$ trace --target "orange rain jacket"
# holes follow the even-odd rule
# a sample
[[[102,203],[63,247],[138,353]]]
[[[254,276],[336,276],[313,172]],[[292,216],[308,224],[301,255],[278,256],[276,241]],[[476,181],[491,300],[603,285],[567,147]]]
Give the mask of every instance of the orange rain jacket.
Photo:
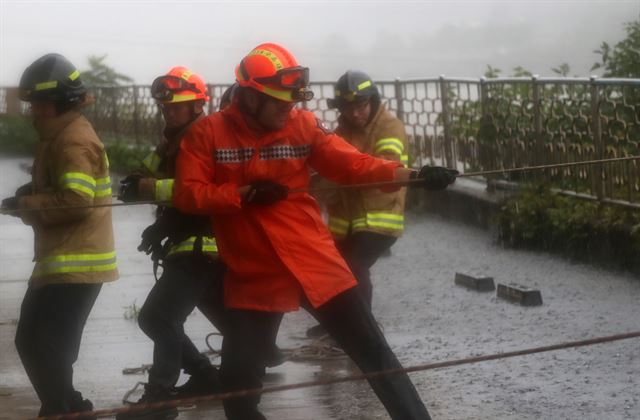
[[[356,285],[356,280],[335,247],[332,237],[323,221],[316,200],[306,193],[293,192],[284,200],[270,206],[243,205],[237,188],[259,180],[271,180],[295,189],[308,188],[310,166],[330,180],[341,183],[361,183],[393,180],[399,163],[375,158],[360,152],[337,135],[327,132],[311,112],[293,109],[284,128],[258,137],[248,127],[236,103],[226,110],[212,115],[194,124],[183,140],[178,158],[173,202],[176,207],[185,212],[211,215],[220,254],[228,269],[225,279],[225,307],[278,312],[298,310],[302,292],[315,308],[338,294]]]

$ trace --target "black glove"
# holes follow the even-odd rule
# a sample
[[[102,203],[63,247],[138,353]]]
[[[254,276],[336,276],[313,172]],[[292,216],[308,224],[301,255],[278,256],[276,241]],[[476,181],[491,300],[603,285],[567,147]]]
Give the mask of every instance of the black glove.
[[[131,202],[139,200],[139,182],[143,176],[135,174],[136,175],[129,175],[124,179],[120,181],[120,191],[118,197],[118,199],[124,202]]]
[[[431,191],[442,190],[446,189],[448,185],[452,184],[459,173],[459,171],[437,166],[423,166],[419,172],[413,172],[411,175],[411,179],[422,179],[423,181],[420,185],[427,190]]]
[[[257,181],[251,184],[249,190],[243,198],[243,202],[247,204],[266,205],[270,205],[282,200],[286,199],[289,189],[287,186],[271,181],[266,180],[264,181]]]
[[[19,198],[16,196],[12,197],[11,197],[3,199],[1,203],[1,210],[5,210],[14,211],[18,209],[18,202]]]
[[[152,254],[152,258],[155,258],[161,252],[163,247],[162,242],[167,236],[166,231],[163,226],[155,223],[146,228],[141,235],[142,239],[141,244],[137,247],[138,251],[145,252],[147,255]]]

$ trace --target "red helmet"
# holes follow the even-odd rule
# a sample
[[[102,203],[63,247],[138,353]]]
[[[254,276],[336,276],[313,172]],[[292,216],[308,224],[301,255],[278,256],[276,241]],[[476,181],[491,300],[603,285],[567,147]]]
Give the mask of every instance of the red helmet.
[[[291,53],[281,46],[273,43],[265,43],[256,47],[246,56],[242,60],[236,68],[236,80],[240,86],[252,88],[279,100],[290,102],[306,101],[313,98],[313,92],[308,89],[309,77],[309,69],[298,65],[296,60]]]
[[[155,79],[151,88],[151,95],[157,101],[164,104],[200,100],[208,101],[207,90],[207,86],[201,77],[182,65],[173,68],[166,74]]]

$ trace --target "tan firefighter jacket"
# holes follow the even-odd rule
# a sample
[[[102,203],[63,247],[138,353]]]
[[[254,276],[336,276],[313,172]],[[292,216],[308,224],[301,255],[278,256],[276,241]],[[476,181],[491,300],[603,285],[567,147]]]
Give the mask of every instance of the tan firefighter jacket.
[[[62,208],[58,210],[46,210],[21,213],[22,220],[34,229],[35,265],[30,281],[33,288],[49,284],[70,283],[100,283],[115,280],[118,276],[110,207],[94,208],[63,208],[69,207],[111,203],[111,184],[108,160],[103,146],[88,120],[77,111],[71,111],[35,124],[40,140],[32,170],[32,195],[19,197],[19,209],[35,209]]]
[[[175,170],[175,165],[180,146],[180,141],[192,124],[205,117],[203,113],[195,120],[177,133],[172,133],[168,130],[165,131],[163,140],[154,151],[147,155],[143,161],[142,175],[147,177],[141,179],[139,186],[139,200],[172,201]],[[172,244],[163,257],[183,255],[194,252],[196,246],[200,243],[202,253],[212,258],[217,258],[218,254],[217,244],[211,232],[211,224],[208,217],[183,214],[174,209],[171,213],[173,229],[172,235],[180,238],[177,242]],[[159,216],[163,209],[159,208]]]
[[[330,230],[336,239],[343,239],[350,233],[365,231],[398,237],[402,234],[404,227],[404,211],[406,188],[390,193],[371,188],[354,190],[350,189],[338,190],[333,197],[327,198],[327,207],[329,218],[328,222]],[[362,129],[352,129],[340,118],[336,133],[344,138],[361,152],[391,160],[399,161],[407,165],[408,161],[406,137],[404,125],[401,121],[386,110],[385,106],[381,104],[378,110],[370,122]]]

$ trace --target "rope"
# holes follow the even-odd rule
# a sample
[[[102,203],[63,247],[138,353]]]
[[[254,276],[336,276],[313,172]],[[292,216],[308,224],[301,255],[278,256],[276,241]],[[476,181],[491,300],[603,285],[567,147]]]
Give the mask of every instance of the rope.
[[[640,156],[629,156],[627,157],[603,159],[573,162],[505,169],[492,170],[463,173],[457,175],[458,178],[469,177],[474,177],[498,174],[533,171],[576,166],[601,164],[636,160],[640,159]],[[65,210],[95,208],[143,205],[151,204],[154,205],[167,205],[172,204],[168,201],[158,201],[148,200],[146,201],[140,201],[121,203],[111,203],[88,205],[64,206],[26,209],[8,210],[3,210],[0,214],[5,214],[9,215],[32,212],[55,210]],[[288,193],[311,193],[329,190],[341,189],[364,188],[376,188],[388,186],[408,186],[412,184],[419,184],[423,182],[421,178],[403,181],[388,181],[368,183],[337,185],[322,187],[291,189]]]
[[[199,397],[145,404],[134,405],[123,407],[65,414],[56,416],[38,417],[38,420],[68,420],[91,416],[111,416],[120,413],[136,412],[149,409],[169,408],[195,404],[204,402],[219,401],[234,398],[306,388],[358,381],[375,378],[386,375],[424,371],[477,363],[565,349],[582,347],[640,337],[640,331],[581,340],[565,342],[558,344],[536,347],[513,351],[446,361],[417,365],[409,367],[391,369],[342,377],[274,386],[262,388],[207,395]]]
[[[490,175],[524,172],[587,165],[603,164],[607,163],[628,161],[640,159],[640,156],[627,156],[629,157],[603,159],[564,163],[513,168],[482,171],[461,173],[456,176],[457,178],[476,177]],[[359,188],[375,188],[389,186],[408,186],[414,184],[419,184],[424,181],[420,178],[403,181],[386,181],[369,183],[334,185],[323,187],[290,190],[289,193],[300,192],[309,192],[309,193],[329,190]]]

